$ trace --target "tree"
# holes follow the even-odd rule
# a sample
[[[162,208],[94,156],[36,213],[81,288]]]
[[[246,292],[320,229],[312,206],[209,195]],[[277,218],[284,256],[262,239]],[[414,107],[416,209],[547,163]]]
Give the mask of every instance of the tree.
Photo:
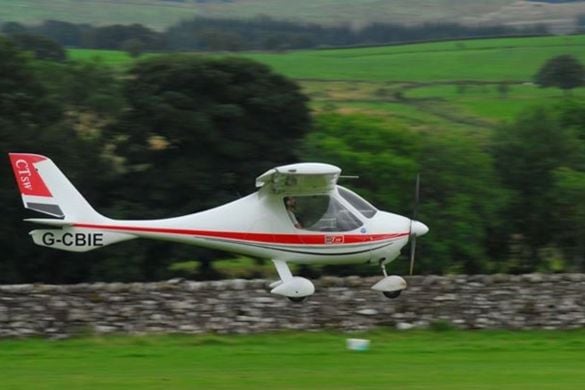
[[[505,99],[507,98],[511,88],[510,83],[506,82],[502,82],[498,83],[496,88],[499,95],[501,99]]]
[[[301,94],[297,85],[261,64],[240,58],[206,58],[195,56],[176,55],[147,59],[137,64],[130,72],[125,91],[129,107],[109,131],[109,138],[116,147],[115,153],[124,160],[125,175],[111,196],[120,200],[117,217],[165,217],[193,212],[222,204],[253,190],[253,178],[269,168],[296,160],[295,149],[310,123],[305,97]],[[213,254],[175,245],[171,246],[159,243],[142,244],[136,250],[144,259],[145,277],[154,279],[165,276],[166,265],[175,258],[183,259],[198,252],[198,260],[209,260]]]
[[[144,53],[145,45],[141,40],[135,38],[131,38],[124,41],[120,44],[120,49],[128,53],[131,57],[136,58],[140,57]]]
[[[427,269],[431,271],[474,273],[500,272],[503,266],[501,262],[503,253],[501,243],[495,245],[505,228],[504,217],[504,209],[508,201],[508,193],[503,187],[494,167],[494,160],[483,145],[474,136],[439,129],[426,133],[420,155],[421,175],[424,179],[421,194],[420,220],[428,220],[432,230],[428,240],[421,239],[421,252],[426,253]]]
[[[523,113],[513,124],[502,126],[494,132],[493,151],[497,169],[504,184],[513,194],[507,213],[512,233],[522,242],[525,249],[520,257],[516,271],[533,271],[543,264],[544,259],[541,250],[550,245],[555,245],[559,230],[563,229],[558,218],[556,187],[558,178],[556,173],[560,168],[580,169],[583,165],[585,154],[577,132],[573,127],[566,125],[573,118],[579,118],[574,112],[569,114],[562,109],[556,107],[546,109],[538,108]]]
[[[46,37],[67,47],[80,47],[82,43],[83,35],[88,33],[87,32],[94,27],[87,25],[80,25],[63,21],[51,20],[45,20],[41,25],[30,28],[32,32]]]
[[[72,128],[65,126],[62,106],[59,98],[52,96],[39,80],[31,65],[31,59],[24,55],[12,44],[0,38],[0,149],[3,153],[3,161],[0,165],[0,203],[5,206],[0,216],[0,283],[47,282],[55,283],[80,281],[87,278],[91,263],[86,263],[92,256],[85,256],[81,259],[71,254],[44,250],[34,245],[27,233],[32,227],[20,221],[32,215],[21,207],[21,200],[5,152],[22,151],[47,154],[57,162],[88,198],[92,201],[99,200],[97,189],[110,170],[104,167],[99,157],[100,149],[93,143],[80,139]]]
[[[558,169],[554,171],[555,186],[554,190],[555,200],[554,206],[559,223],[559,229],[556,237],[566,256],[572,270],[580,272],[585,271],[585,170],[580,171],[564,167]]]
[[[359,181],[340,184],[355,186],[357,191],[380,208],[408,216],[412,214],[415,177],[417,173],[421,173],[422,180],[420,208],[418,218],[429,225],[431,232],[418,242],[420,253],[417,262],[417,271],[423,273],[440,273],[458,271],[473,273],[490,271],[495,268],[487,263],[491,233],[498,230],[501,219],[501,211],[506,199],[494,171],[491,157],[477,145],[476,140],[460,135],[453,135],[440,131],[426,133],[414,132],[400,123],[362,116],[326,114],[319,116],[314,129],[305,140],[303,156],[308,160],[316,159],[343,167],[345,173],[360,176]],[[400,273],[408,272],[408,261],[398,261],[392,265]]]
[[[40,61],[33,63],[36,74],[51,95],[58,96],[60,100],[66,107],[69,116],[77,116],[90,114],[99,118],[106,122],[110,121],[123,109],[125,104],[122,94],[121,72],[96,59],[88,61],[68,61],[64,63],[59,63]]]
[[[123,49],[124,44],[129,40],[134,40],[142,43],[142,49],[151,51],[162,50],[166,48],[165,36],[161,33],[152,30],[139,24],[134,24],[130,25],[113,25],[94,28],[84,34],[83,46],[98,49]]]
[[[558,219],[559,227],[556,237],[557,243],[565,255],[570,268],[581,272],[585,271],[585,147],[585,105],[577,101],[566,101],[559,110],[559,120],[562,127],[570,129],[573,134],[575,144],[578,149],[576,153],[580,156],[571,167],[562,167],[555,170],[554,175],[555,182],[554,193],[556,217]]]
[[[28,60],[18,48],[11,42],[0,37],[0,121],[17,125],[26,128],[53,123],[60,118],[60,112],[54,103],[49,101],[45,89],[36,78]]]
[[[37,59],[51,60],[56,61],[64,61],[66,58],[66,53],[62,46],[61,46],[56,42],[43,36],[29,33],[18,33],[9,35],[9,39],[22,50],[31,52]]]
[[[585,81],[585,69],[581,63],[573,56],[569,55],[561,55],[550,59],[543,65],[534,77],[535,83],[541,87],[556,87],[562,89],[567,94],[574,88],[584,85]]]
[[[3,34],[10,35],[14,34],[27,33],[27,26],[26,28],[23,24],[16,22],[7,22],[3,24],[2,23],[1,31]]]

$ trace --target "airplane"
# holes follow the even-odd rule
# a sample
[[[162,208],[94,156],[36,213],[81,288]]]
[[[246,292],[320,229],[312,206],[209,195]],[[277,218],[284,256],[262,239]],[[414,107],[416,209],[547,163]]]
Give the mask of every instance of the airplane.
[[[120,242],[140,238],[172,241],[272,260],[280,279],[270,285],[271,293],[286,297],[294,302],[301,302],[316,291],[313,283],[305,278],[293,275],[289,267],[289,263],[328,264],[367,263],[380,265],[384,277],[371,288],[390,298],[397,298],[407,285],[403,277],[386,273],[386,265],[398,257],[403,247],[411,240],[410,274],[414,267],[415,239],[430,231],[426,225],[415,219],[419,182],[417,177],[415,216],[410,218],[379,210],[353,191],[337,184],[342,170],[336,166],[323,163],[299,163],[281,166],[269,170],[256,178],[257,192],[215,208],[179,217],[151,220],[116,220],[103,216],[92,207],[48,156],[26,153],[8,153],[25,208],[48,215],[53,218],[30,218],[25,221],[48,226],[50,229],[37,229],[30,232],[34,243],[44,247],[75,252],[85,252]]]

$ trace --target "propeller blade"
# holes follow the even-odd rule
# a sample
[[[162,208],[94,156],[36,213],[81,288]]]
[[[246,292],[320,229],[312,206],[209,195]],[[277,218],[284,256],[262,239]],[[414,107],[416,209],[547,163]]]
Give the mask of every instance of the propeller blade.
[[[413,214],[413,220],[416,220],[419,205],[420,187],[420,174],[417,174],[416,178],[415,189],[415,200]]]
[[[410,275],[413,275],[415,259],[416,245],[416,234],[413,233],[413,223],[416,219],[418,211],[419,204],[420,182],[420,174],[417,174],[416,178],[415,187],[415,200],[413,210],[413,215],[410,221],[409,236],[411,241],[410,264]]]
[[[416,235],[411,235],[411,243],[410,262],[410,273],[411,277],[413,275],[415,258],[416,244]]]

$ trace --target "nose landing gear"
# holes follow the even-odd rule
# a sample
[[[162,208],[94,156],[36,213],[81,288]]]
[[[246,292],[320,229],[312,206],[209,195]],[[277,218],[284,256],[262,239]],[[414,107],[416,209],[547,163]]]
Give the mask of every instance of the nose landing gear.
[[[394,275],[388,275],[385,266],[385,259],[381,259],[380,264],[384,278],[374,285],[372,289],[377,291],[381,291],[385,297],[392,299],[396,299],[407,286],[406,281],[402,277]]]

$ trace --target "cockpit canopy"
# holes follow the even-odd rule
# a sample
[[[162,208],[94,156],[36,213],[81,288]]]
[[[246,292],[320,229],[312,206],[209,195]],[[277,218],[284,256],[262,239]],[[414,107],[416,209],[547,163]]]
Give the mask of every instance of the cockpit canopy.
[[[292,222],[297,228],[313,231],[337,232],[341,232],[354,230],[362,226],[363,222],[338,198],[336,192],[322,195],[306,195],[286,196],[283,198],[285,207]],[[371,218],[377,213],[377,209],[364,199],[352,191],[341,186],[337,186],[338,193],[349,205],[366,218]]]
[[[360,196],[352,191],[348,189],[341,186],[337,186],[339,194],[359,212],[363,215],[368,218],[372,218],[376,214],[378,210],[372,205]]]

